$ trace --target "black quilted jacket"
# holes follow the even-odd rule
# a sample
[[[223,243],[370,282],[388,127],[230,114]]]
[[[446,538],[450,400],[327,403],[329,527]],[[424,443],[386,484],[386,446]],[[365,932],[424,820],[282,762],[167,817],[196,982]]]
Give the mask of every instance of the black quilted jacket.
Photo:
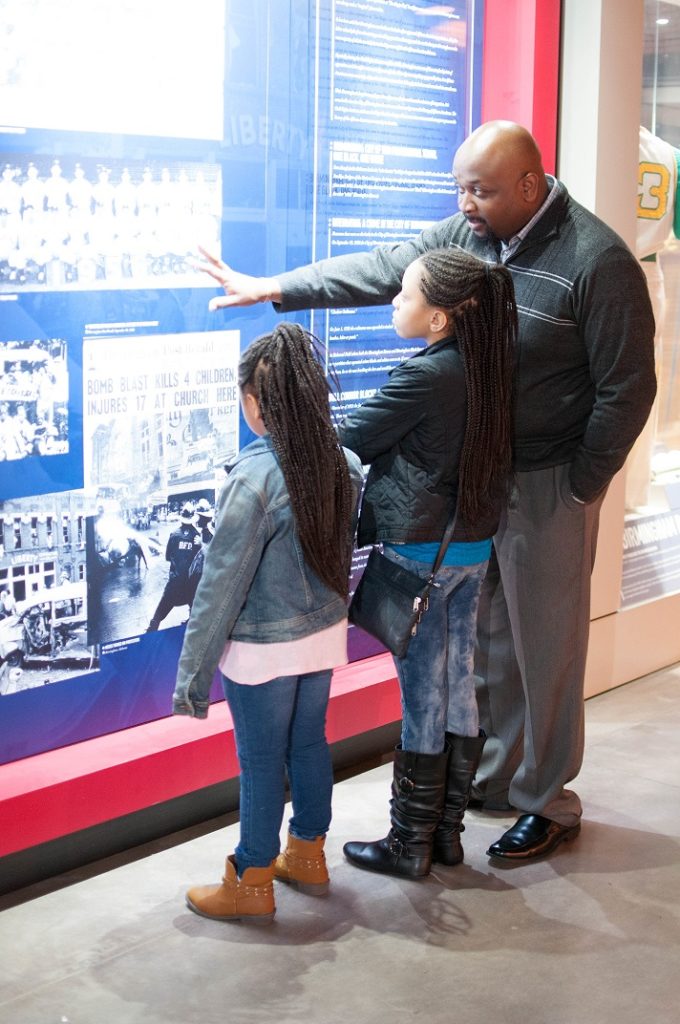
[[[463,366],[455,339],[449,338],[423,349],[391,370],[387,383],[361,406],[348,415],[340,432],[341,443],[356,453],[364,464],[370,464],[359,519],[358,543],[360,547],[378,541],[421,542],[440,541],[457,496],[458,468],[466,417],[466,396]],[[492,536],[497,527],[498,515],[494,514],[485,521],[473,524],[457,524],[454,539],[468,541],[485,539]]]

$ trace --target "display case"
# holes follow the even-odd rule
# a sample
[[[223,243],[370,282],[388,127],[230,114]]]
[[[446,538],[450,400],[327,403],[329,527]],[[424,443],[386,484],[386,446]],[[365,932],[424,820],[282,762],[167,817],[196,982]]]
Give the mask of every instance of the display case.
[[[680,162],[680,124],[678,120],[677,64],[680,57],[680,10],[677,4],[645,0],[645,18],[636,238],[636,251],[647,278],[656,318],[655,346],[658,390],[652,413],[628,460],[625,489],[625,517],[622,607],[629,608],[680,592],[680,187],[678,169]]]
[[[663,26],[655,24],[659,8],[678,10],[677,5],[638,0],[622,6],[614,0],[571,0],[563,5],[558,153],[558,172],[574,196],[610,224],[637,253],[641,221],[640,213],[649,213],[658,194],[659,181],[650,178],[650,162],[641,156],[641,126],[649,116],[654,76],[654,39]],[[602,511],[591,603],[591,624],[586,681],[586,696],[592,696],[680,660],[680,635],[676,627],[680,616],[680,594],[676,588],[675,515],[668,502],[675,499],[648,476],[642,505],[632,502],[631,493],[640,475],[633,467],[639,448],[621,472],[612,480]],[[673,394],[664,381],[661,366],[659,400],[667,410]],[[668,442],[653,428],[654,449],[647,448],[646,460]],[[667,313],[661,330],[666,333]]]
[[[480,120],[506,116],[526,124],[541,142],[547,170],[554,171],[560,14],[558,0],[462,0],[444,5],[337,2],[333,0],[208,0],[198,14],[182,0],[122,5],[107,32],[85,32],[99,5],[89,0],[59,8],[42,1],[13,7],[15,52],[3,95],[0,280],[2,383],[10,436],[31,435],[20,454],[0,463],[0,580],[7,609],[0,681],[0,810],[4,824],[0,844],[6,886],[81,860],[114,846],[226,809],[224,786],[237,772],[229,713],[216,690],[209,724],[169,717],[170,697],[189,602],[178,604],[151,630],[167,572],[168,539],[185,517],[198,532],[200,508],[213,509],[224,461],[250,437],[239,415],[234,378],[240,349],[278,319],[270,306],[237,311],[218,319],[207,311],[212,282],[197,273],[190,256],[198,240],[246,272],[269,274],[316,258],[408,236],[456,206],[450,166],[457,145]],[[399,719],[399,697],[392,659],[365,636],[351,635],[351,664],[334,675],[328,734],[340,759],[379,748]],[[320,337],[340,375],[345,405],[378,387],[389,365],[409,352],[396,345],[385,309],[343,309],[299,317]]]

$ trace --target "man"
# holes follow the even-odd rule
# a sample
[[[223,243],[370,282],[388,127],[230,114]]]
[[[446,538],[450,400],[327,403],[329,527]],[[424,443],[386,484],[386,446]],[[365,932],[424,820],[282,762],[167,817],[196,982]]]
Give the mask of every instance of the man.
[[[202,574],[206,549],[214,536],[215,528],[215,510],[204,496],[197,503],[195,510],[196,520],[195,524],[201,544],[188,570],[188,576],[192,598],[192,603]]]
[[[24,455],[33,454],[33,443],[35,435],[35,427],[28,419],[25,405],[21,403],[16,406],[16,412],[13,418],[14,428],[21,445]]]
[[[200,536],[202,544],[208,544],[214,534],[214,522],[215,510],[206,498],[202,496],[197,503],[195,508],[196,522],[195,524]]]
[[[590,576],[595,555],[600,506],[610,480],[619,469],[645,421],[655,395],[653,343],[654,322],[645,280],[635,258],[617,235],[569,196],[564,184],[545,174],[534,138],[513,122],[495,121],[480,126],[457,150],[452,171],[458,187],[460,213],[432,226],[408,242],[360,254],[337,257],[272,278],[249,278],[207,255],[205,269],[226,289],[226,297],[211,300],[213,310],[272,299],[278,310],[366,305],[388,302],[398,292],[404,268],[426,249],[455,245],[489,262],[502,261],[512,273],[520,319],[514,448],[516,476],[512,496],[499,527],[480,606],[477,661],[481,724],[488,736],[473,795],[487,809],[517,808],[519,819],[487,852],[512,863],[543,855],[579,833],[582,810],[578,795],[564,786],[579,773],[583,751],[583,685],[589,626]]]
[[[165,557],[170,564],[168,579],[156,609],[145,632],[155,632],[173,608],[185,605],[191,607],[195,590],[189,578],[189,571],[194,558],[200,548],[201,540],[195,525],[195,517],[194,508],[189,504],[185,504],[181,511],[179,528],[170,533],[167,541]]]
[[[5,588],[0,591],[0,619],[12,616],[16,613],[16,602],[12,594],[8,589]]]
[[[18,428],[16,418],[9,415],[9,403],[0,402],[0,461],[22,459],[26,453],[24,443]]]

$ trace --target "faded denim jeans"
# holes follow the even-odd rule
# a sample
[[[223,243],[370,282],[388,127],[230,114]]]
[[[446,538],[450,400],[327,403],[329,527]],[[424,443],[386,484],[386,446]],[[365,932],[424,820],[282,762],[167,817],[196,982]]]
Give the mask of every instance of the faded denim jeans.
[[[286,770],[290,784],[293,813],[289,823],[289,832],[300,839],[311,840],[326,833],[330,824],[333,777],[332,761],[325,733],[325,726],[332,671],[326,670],[295,676],[278,677],[258,685],[242,685],[222,676],[225,695],[232,716],[240,768],[240,840],[235,853],[239,877],[248,867],[267,867],[280,851],[280,830],[284,812]]]
[[[479,722],[473,666],[479,596],[488,561],[466,566],[442,566],[435,577],[436,586],[430,592],[428,609],[424,614],[404,658],[394,658],[401,687],[402,719],[401,745],[404,750],[435,754],[443,752],[445,745],[445,731],[460,736],[479,736]],[[426,579],[432,565],[407,559],[392,548],[385,547],[386,556]]]

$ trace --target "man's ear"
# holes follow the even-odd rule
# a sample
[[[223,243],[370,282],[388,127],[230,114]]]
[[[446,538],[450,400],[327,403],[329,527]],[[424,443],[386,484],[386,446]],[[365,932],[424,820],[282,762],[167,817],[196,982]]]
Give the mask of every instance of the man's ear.
[[[538,197],[539,183],[539,175],[534,172],[527,172],[520,181],[520,186],[523,199],[527,202],[532,202]]]

